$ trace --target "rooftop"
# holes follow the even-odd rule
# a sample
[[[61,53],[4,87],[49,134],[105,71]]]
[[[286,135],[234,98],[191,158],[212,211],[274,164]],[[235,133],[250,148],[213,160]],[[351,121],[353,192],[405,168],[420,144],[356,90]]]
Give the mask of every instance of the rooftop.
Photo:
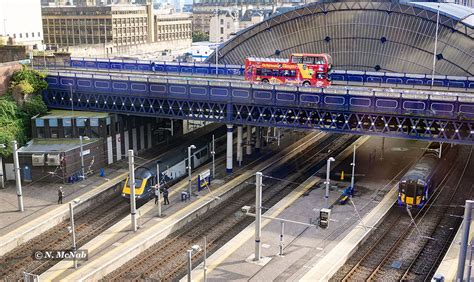
[[[80,140],[78,139],[63,138],[51,139],[34,139],[28,142],[25,146],[21,147],[18,151],[20,153],[39,153],[64,152],[72,150],[80,147]],[[88,139],[83,139],[83,145],[98,141],[99,139],[86,138]]]
[[[70,110],[50,110],[48,113],[38,118],[44,119],[61,118],[105,118],[109,117],[109,113],[97,112],[96,112],[74,111]]]

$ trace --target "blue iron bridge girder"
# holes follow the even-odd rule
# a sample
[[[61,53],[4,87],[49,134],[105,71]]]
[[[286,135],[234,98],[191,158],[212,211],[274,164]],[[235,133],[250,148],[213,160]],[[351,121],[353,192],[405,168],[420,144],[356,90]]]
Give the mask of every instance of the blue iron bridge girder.
[[[50,108],[83,110],[166,118],[210,121],[231,124],[307,129],[316,129],[339,133],[365,135],[375,135],[389,137],[415,139],[464,144],[474,144],[474,121],[423,116],[411,116],[387,113],[352,112],[341,109],[324,109],[313,107],[244,104],[236,102],[218,101],[201,101],[154,97],[134,97],[127,94],[74,91],[72,99],[68,90],[50,88],[44,92],[44,100]]]

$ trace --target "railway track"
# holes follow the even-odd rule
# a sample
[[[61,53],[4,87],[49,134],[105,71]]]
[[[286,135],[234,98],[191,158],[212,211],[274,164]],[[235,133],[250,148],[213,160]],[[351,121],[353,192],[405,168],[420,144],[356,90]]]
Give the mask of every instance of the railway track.
[[[415,225],[406,209],[397,205],[393,206],[382,223],[378,226],[376,230],[339,271],[332,277],[331,281],[388,280],[426,280],[432,272],[435,264],[445,250],[449,240],[456,231],[455,225],[459,226],[458,217],[453,219],[452,215],[462,215],[463,210],[461,205],[465,199],[471,195],[473,189],[460,189],[463,178],[468,167],[473,167],[472,148],[460,155],[455,164],[450,167],[443,179],[426,205],[415,213],[413,217]]]
[[[183,276],[186,266],[186,251],[191,245],[198,244],[203,247],[202,237],[206,236],[208,253],[212,253],[254,220],[245,216],[239,211],[242,206],[252,204],[254,200],[254,184],[245,181],[239,185],[244,185],[241,191],[183,228],[164,239],[104,278],[104,280],[135,280],[140,279],[175,280]],[[337,153],[354,141],[354,137],[346,136],[338,137],[331,135],[300,153],[288,162],[264,171],[264,175],[271,176],[264,179],[263,205],[269,208],[285,196],[301,182],[305,180],[322,166],[328,155],[328,148]],[[193,256],[193,260],[196,264],[203,255],[199,252]],[[286,181],[279,181],[283,177]]]
[[[55,260],[37,260],[33,257],[34,251],[49,250],[66,250],[71,249],[72,241],[68,228],[70,224],[68,220],[57,225],[49,230],[14,249],[0,257],[0,281],[17,281],[23,279],[23,272],[33,273],[38,275],[44,272],[57,263]],[[103,232],[129,214],[129,204],[121,198],[120,186],[111,198],[106,198],[97,202],[85,210],[75,215],[76,246],[79,248],[84,245],[92,239]],[[139,158],[136,162],[137,167],[145,165],[158,159],[162,153],[171,148],[171,146],[164,146],[160,149],[152,152],[152,157],[148,158]],[[127,167],[128,163],[115,164],[115,166],[120,166]],[[219,139],[218,146],[223,146],[223,141]],[[145,204],[140,202],[139,206]]]

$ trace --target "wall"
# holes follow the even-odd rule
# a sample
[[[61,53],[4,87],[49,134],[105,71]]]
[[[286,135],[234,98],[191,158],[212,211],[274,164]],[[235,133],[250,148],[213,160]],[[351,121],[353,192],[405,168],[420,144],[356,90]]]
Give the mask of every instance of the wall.
[[[22,60],[27,58],[27,47],[25,46],[21,46],[3,45],[5,46],[0,46],[0,63],[8,62],[12,62]]]
[[[129,55],[137,55],[147,53],[162,51],[172,49],[173,51],[177,51],[182,50],[183,52],[191,47],[192,40],[190,37],[189,39],[185,39],[150,43],[137,45],[127,46],[105,46],[102,44],[82,46],[71,46],[66,49],[73,57],[103,57],[101,58],[109,57]]]
[[[21,69],[21,65],[19,63],[15,62],[12,62],[8,63],[0,63],[0,96],[4,95],[5,94],[10,82],[12,74],[16,71]]]

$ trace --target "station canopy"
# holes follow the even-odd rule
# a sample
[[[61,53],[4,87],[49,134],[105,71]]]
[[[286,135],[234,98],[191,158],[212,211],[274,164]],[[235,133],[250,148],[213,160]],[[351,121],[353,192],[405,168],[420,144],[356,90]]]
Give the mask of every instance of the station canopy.
[[[365,2],[333,1],[325,1],[299,6],[281,14],[275,14],[262,22],[239,32],[234,38],[222,44],[219,49],[219,64],[243,64],[246,57],[286,58],[292,53],[327,53],[332,56],[335,69],[344,70],[379,71],[403,73],[431,74],[435,49],[435,39],[438,8],[440,13],[439,22],[438,41],[436,51],[436,75],[474,76],[474,9],[450,3],[377,1]],[[215,62],[215,53],[208,58],[208,62]]]

